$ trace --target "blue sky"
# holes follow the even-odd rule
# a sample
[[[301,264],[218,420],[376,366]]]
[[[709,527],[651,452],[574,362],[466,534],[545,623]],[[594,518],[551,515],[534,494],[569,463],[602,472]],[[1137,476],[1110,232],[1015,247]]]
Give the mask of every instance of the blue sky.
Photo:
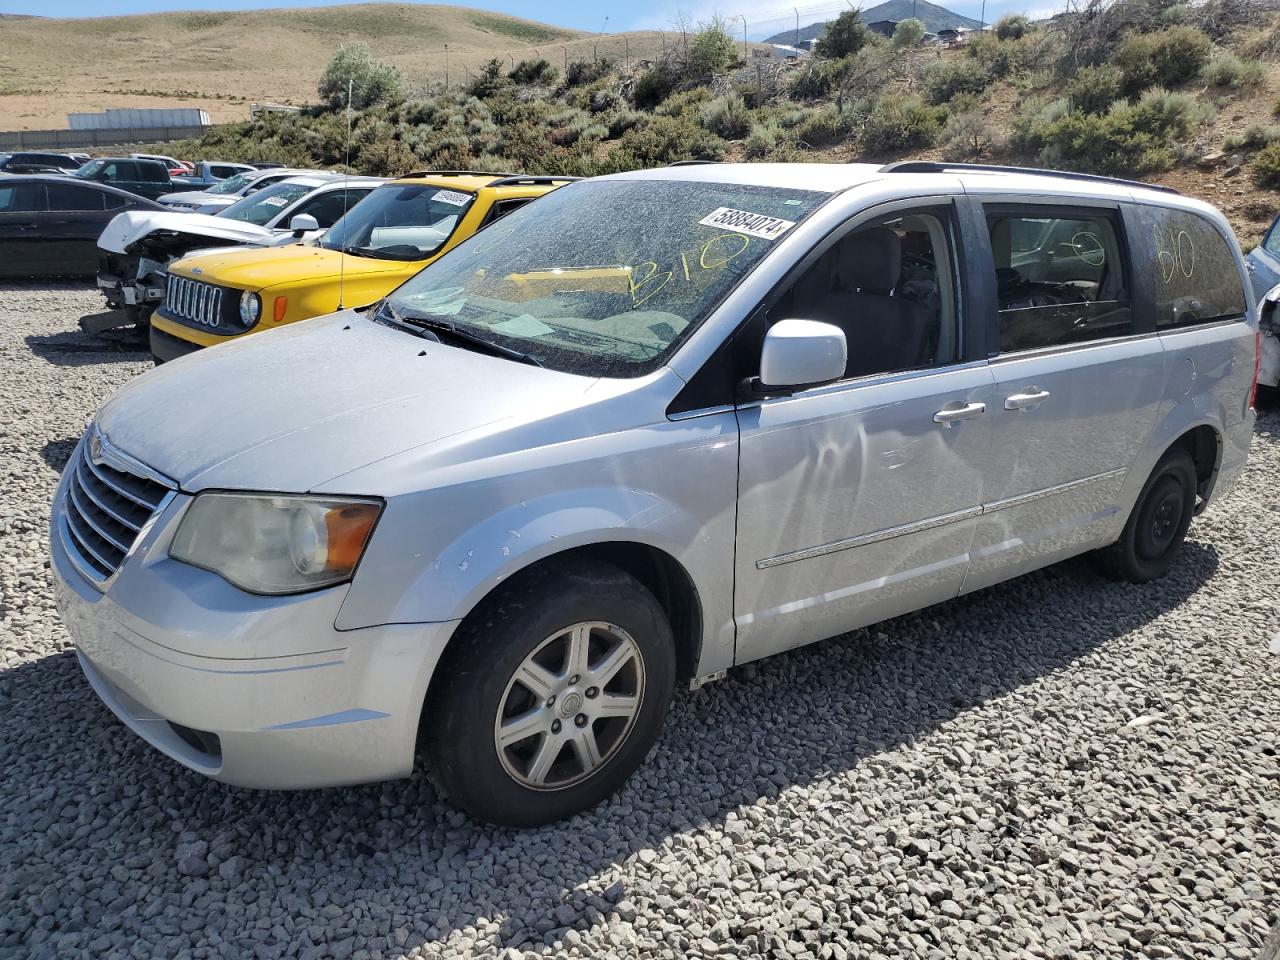
[[[734,33],[742,28],[738,15],[746,16],[749,36],[760,37],[793,27],[796,17],[791,8],[775,0],[625,0],[613,0],[609,4],[591,5],[578,0],[486,0],[469,4],[464,0],[452,0],[459,5],[470,5],[582,30],[599,31],[606,27],[604,16],[608,14],[607,30],[654,29],[674,29],[682,20],[691,26],[715,14],[734,18]],[[178,10],[227,10],[329,5],[350,0],[107,0],[0,0],[0,12],[35,14],[60,17],[84,17],[131,14]],[[801,25],[830,18],[850,5],[842,0],[797,2]],[[985,19],[989,22],[1005,12],[1027,10],[1029,4],[1000,0],[987,0]],[[979,19],[983,0],[957,0],[943,4],[956,12]],[[1033,0],[1036,15],[1053,10],[1053,0]],[[870,7],[880,0],[865,0],[859,6]]]

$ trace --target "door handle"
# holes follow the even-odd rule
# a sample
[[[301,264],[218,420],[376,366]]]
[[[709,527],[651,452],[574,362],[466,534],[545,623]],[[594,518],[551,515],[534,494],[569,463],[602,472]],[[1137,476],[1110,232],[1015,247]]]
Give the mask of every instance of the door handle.
[[[1015,394],[1006,398],[1004,405],[1006,410],[1023,411],[1033,409],[1051,396],[1050,392],[1046,390],[1038,390],[1033,388],[1027,392]]]
[[[1255,272],[1256,268],[1256,264],[1251,260],[1246,259],[1246,265],[1247,271],[1251,273]]]
[[[946,427],[950,428],[955,422],[974,418],[985,413],[986,404],[982,402],[975,402],[966,404],[959,402],[955,402],[936,412],[933,417],[934,422],[939,423]]]

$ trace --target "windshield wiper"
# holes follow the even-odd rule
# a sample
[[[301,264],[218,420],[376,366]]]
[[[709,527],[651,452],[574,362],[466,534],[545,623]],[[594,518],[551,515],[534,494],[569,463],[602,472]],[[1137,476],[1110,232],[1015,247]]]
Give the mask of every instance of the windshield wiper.
[[[391,304],[389,300],[385,300],[381,310],[401,326],[409,327],[430,335],[439,342],[444,342],[444,338],[448,337],[467,345],[506,359],[542,367],[542,362],[530,355],[487,339],[436,315],[413,313],[400,313]]]
[[[382,259],[381,251],[376,248],[357,246],[349,246],[338,248],[340,252],[360,257]]]

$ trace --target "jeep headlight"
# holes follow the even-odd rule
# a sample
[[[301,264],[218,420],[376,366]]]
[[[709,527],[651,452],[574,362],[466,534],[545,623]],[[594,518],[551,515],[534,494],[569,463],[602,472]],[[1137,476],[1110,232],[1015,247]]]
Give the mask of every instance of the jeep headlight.
[[[261,299],[258,294],[250,291],[245,291],[240,298],[240,317],[245,326],[251,326],[257,322],[261,313]]]
[[[347,497],[319,497],[266,494],[200,493],[184,514],[169,551],[170,557],[219,574],[234,585],[252,593],[277,595],[302,592],[344,582],[352,577],[382,508],[382,501]]]

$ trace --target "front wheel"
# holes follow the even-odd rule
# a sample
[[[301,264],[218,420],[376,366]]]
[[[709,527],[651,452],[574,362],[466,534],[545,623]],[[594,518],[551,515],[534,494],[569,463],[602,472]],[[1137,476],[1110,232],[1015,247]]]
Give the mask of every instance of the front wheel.
[[[644,759],[660,732],[676,681],[674,639],[662,608],[649,590],[627,573],[607,565],[572,561],[522,575],[467,620],[440,669],[447,671],[426,710],[428,758],[432,771],[452,801],[477,818],[508,826],[541,826],[589,808],[618,790]]]
[[[1194,461],[1185,449],[1178,447],[1167,452],[1156,466],[1139,496],[1124,530],[1116,543],[1098,553],[1105,570],[1114,577],[1136,583],[1143,583],[1159,578],[1167,572],[1184,540],[1193,515],[1197,488],[1197,475]]]

